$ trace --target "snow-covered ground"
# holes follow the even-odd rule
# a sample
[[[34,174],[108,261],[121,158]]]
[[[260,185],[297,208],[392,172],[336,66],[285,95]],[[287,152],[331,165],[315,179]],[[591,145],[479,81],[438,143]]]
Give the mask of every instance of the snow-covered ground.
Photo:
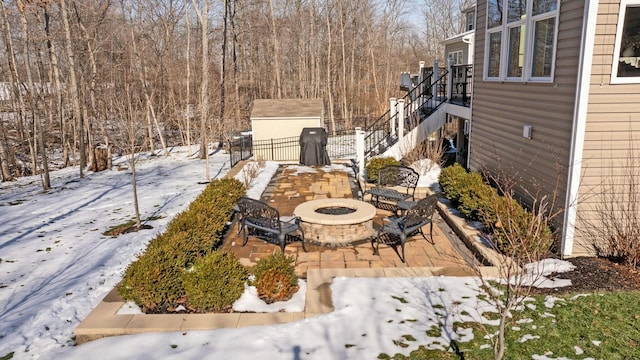
[[[478,279],[445,277],[392,279],[364,279],[336,278],[332,286],[335,312],[284,325],[172,333],[155,333],[107,338],[74,347],[73,329],[119,281],[126,266],[144,250],[149,240],[164,230],[171,218],[183,210],[204,188],[205,163],[201,160],[192,158],[185,148],[173,149],[170,157],[146,157],[137,162],[138,192],[142,217],[160,216],[158,220],[147,222],[153,229],[111,238],[101,234],[110,227],[133,219],[133,210],[130,171],[113,169],[79,178],[77,167],[51,173],[53,190],[43,194],[38,177],[22,178],[14,183],[0,183],[0,357],[13,352],[14,359],[36,358],[43,359],[214,359],[313,359],[376,358],[379,353],[409,353],[420,345],[444,349],[452,338],[463,342],[473,335],[466,330],[452,329],[455,321],[487,321],[480,313],[493,310],[475,296],[478,291]],[[249,196],[258,198],[278,164],[268,163],[249,190]],[[211,174],[218,179],[229,171],[229,155],[219,152],[210,157]],[[246,309],[256,305],[249,290],[241,303]],[[433,326],[445,329],[440,336],[432,338],[425,332]],[[424,176],[420,186],[428,186],[438,175]],[[294,300],[290,309],[294,309],[300,302]],[[416,341],[405,340],[407,335],[415,337]],[[398,346],[397,341],[403,342],[407,347]]]

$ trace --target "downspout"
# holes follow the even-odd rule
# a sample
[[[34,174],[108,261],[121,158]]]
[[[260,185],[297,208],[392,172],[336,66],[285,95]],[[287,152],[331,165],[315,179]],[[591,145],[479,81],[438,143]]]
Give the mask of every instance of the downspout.
[[[578,201],[578,197],[580,186],[587,116],[587,109],[589,100],[591,71],[593,58],[599,0],[585,1],[584,21],[583,25],[576,90],[570,152],[570,165],[568,176],[562,239],[560,253],[562,258],[572,256],[573,250]]]

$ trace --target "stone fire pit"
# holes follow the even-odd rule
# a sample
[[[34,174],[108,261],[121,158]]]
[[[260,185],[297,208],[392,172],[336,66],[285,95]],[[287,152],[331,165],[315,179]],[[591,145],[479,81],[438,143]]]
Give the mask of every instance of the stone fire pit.
[[[337,198],[335,199],[321,199],[308,201],[297,206],[294,211],[294,215],[300,218],[302,228],[305,234],[305,240],[322,245],[335,246],[347,245],[359,240],[367,239],[374,235],[373,220],[376,214],[376,208],[371,204],[358,200]]]

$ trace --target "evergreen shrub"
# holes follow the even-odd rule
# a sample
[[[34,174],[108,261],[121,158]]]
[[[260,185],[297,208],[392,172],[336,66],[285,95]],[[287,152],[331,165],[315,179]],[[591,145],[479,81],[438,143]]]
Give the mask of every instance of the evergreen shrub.
[[[492,204],[491,212],[487,213],[488,217],[484,218],[483,222],[487,224],[493,235],[493,240],[496,247],[499,251],[507,255],[515,257],[527,262],[538,261],[537,257],[546,253],[553,243],[553,234],[545,219],[525,209],[519,202],[512,198],[501,196],[495,198]],[[535,255],[530,259],[521,257]]]
[[[374,184],[378,179],[378,174],[379,170],[387,166],[392,165],[401,165],[401,163],[392,157],[381,157],[379,158],[373,158],[367,163],[365,167],[367,176],[367,181]]]
[[[196,260],[205,256],[220,246],[224,232],[238,198],[245,194],[244,184],[235,179],[222,179],[212,181],[194,201],[190,204],[186,210],[176,216],[168,225],[166,231],[152,240],[143,254],[135,261],[130,264],[125,271],[122,282],[117,286],[118,293],[126,299],[134,301],[150,312],[159,311],[171,305],[186,294],[182,281],[184,270],[192,267]]]
[[[553,235],[544,214],[535,214],[527,210],[517,201],[511,197],[499,195],[496,189],[487,184],[479,173],[468,172],[457,163],[442,170],[439,179],[441,192],[466,219],[481,221],[488,232],[492,233],[495,247],[504,254],[518,258],[527,255],[535,254],[542,255],[551,247],[553,240]],[[538,259],[525,259],[532,262]]]
[[[460,164],[456,163],[441,170],[439,177],[439,184],[441,192],[447,199],[451,201],[452,206],[457,208],[460,203],[460,197],[463,191],[463,187],[466,182],[467,172]]]
[[[234,302],[239,299],[244,291],[244,285],[248,278],[248,273],[246,268],[242,265],[234,254],[220,251],[216,251],[208,254],[203,257],[198,259],[191,270],[184,272],[182,278],[187,299],[190,306],[202,310],[206,310],[221,311],[230,309]]]
[[[298,290],[298,280],[293,263],[294,259],[280,252],[268,256],[259,260],[251,269],[251,273],[255,276],[253,283],[256,287],[259,297],[269,304],[278,301],[285,301],[290,299]]]

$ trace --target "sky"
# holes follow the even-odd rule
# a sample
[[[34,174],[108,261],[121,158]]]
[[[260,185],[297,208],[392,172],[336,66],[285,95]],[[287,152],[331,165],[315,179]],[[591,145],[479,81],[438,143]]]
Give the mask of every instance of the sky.
[[[468,341],[473,334],[451,326],[456,321],[489,321],[479,313],[496,311],[478,299],[478,279],[470,277],[391,278],[375,279],[336,278],[331,287],[335,310],[330,313],[283,325],[170,333],[153,333],[105,338],[74,347],[73,330],[119,281],[127,265],[137,257],[155,235],[162,232],[173,217],[185,209],[204,188],[205,162],[193,156],[197,149],[173,148],[169,157],[141,155],[136,166],[142,218],[161,217],[148,223],[153,229],[111,237],[101,234],[109,228],[133,218],[131,178],[125,159],[115,160],[113,169],[97,173],[90,172],[80,180],[77,167],[51,172],[53,190],[43,193],[37,176],[0,184],[0,357],[12,352],[15,359],[352,359],[376,358],[379,354],[409,353],[420,345],[441,349],[451,340]],[[301,291],[287,303],[264,304],[255,296],[255,288],[247,287],[244,295],[234,306],[237,311],[299,311],[304,302],[305,283],[300,283]],[[259,198],[279,164],[267,161],[250,186],[247,196]],[[221,151],[210,156],[211,173],[220,178],[229,171],[229,156]],[[420,186],[431,186],[437,179],[438,168],[421,176]],[[434,326],[445,328],[441,336],[432,338],[426,335],[426,330]],[[407,347],[399,347],[393,340],[401,341],[408,333],[418,341],[406,342]],[[556,270],[568,264],[560,262],[548,264]],[[124,311],[138,311],[129,305]]]

